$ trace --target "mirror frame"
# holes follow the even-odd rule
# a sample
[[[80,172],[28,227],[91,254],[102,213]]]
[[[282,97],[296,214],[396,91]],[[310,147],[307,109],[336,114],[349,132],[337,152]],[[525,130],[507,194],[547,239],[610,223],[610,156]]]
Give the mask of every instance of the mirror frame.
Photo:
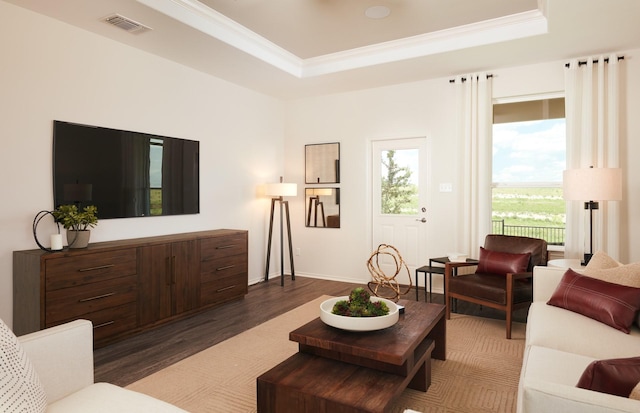
[[[305,190],[305,226],[312,228],[340,228],[340,188],[334,187],[307,187]]]
[[[340,183],[340,142],[335,143],[313,144],[305,145],[305,184],[329,184]]]

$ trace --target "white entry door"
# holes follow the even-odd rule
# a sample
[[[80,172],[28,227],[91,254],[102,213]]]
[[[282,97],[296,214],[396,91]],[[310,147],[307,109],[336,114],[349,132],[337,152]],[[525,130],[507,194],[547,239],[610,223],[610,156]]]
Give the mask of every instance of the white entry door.
[[[418,138],[372,141],[372,203],[372,252],[381,244],[391,245],[397,249],[409,270],[409,275],[405,269],[395,279],[404,286],[409,284],[408,276],[414,281],[413,275],[416,268],[428,263],[427,250],[427,233],[429,214],[427,195],[429,191],[430,174],[429,149],[427,138]],[[380,269],[388,276],[394,275],[397,267],[392,257],[383,255],[379,261]]]

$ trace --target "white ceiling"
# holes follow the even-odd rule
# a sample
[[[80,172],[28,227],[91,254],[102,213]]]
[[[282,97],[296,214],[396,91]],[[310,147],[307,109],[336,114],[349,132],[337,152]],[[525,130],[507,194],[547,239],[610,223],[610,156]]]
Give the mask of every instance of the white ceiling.
[[[640,48],[640,0],[279,0],[3,0],[17,5],[269,95],[286,99],[361,89],[500,68]],[[103,22],[104,18],[116,13],[152,28],[140,34],[132,34]],[[383,19],[367,19],[365,11],[370,6],[387,6],[391,13]]]

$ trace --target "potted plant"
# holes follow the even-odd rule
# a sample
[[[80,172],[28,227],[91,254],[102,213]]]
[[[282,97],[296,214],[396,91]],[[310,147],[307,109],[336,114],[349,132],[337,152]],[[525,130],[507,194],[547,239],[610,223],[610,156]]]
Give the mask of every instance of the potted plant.
[[[67,243],[70,248],[84,248],[88,246],[90,235],[90,228],[94,227],[98,224],[97,211],[97,207],[92,205],[86,206],[81,212],[76,205],[70,204],[68,205],[60,205],[53,211],[53,215],[58,223],[62,224],[67,231]]]

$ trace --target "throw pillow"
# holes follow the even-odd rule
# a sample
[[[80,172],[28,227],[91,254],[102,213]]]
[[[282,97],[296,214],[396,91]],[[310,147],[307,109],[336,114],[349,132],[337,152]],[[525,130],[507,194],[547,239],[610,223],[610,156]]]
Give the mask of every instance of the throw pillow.
[[[37,374],[26,354],[22,348],[17,338],[4,322],[0,319],[0,412],[44,412],[46,408],[46,396]]]
[[[589,262],[584,269],[589,270],[596,270],[614,268],[623,265],[611,257],[605,252],[601,250],[597,250],[593,255]]]
[[[483,274],[498,274],[505,275],[508,273],[521,273],[526,272],[531,254],[527,253],[518,254],[493,251],[480,247],[479,260],[476,273]]]
[[[603,360],[593,361],[585,370],[578,381],[577,387],[581,388],[623,397],[630,397],[633,390],[640,381],[640,357],[634,357],[632,358],[627,358]]]
[[[636,288],[617,284],[604,281],[579,274],[569,268],[565,273],[547,304],[572,311],[601,322],[628,334],[631,326],[640,307],[640,288]]]
[[[640,288],[640,263],[631,263],[633,264],[622,265],[613,268],[601,269],[591,269],[587,266],[582,274],[605,281],[632,287]]]
[[[640,288],[640,263],[635,263],[624,265],[615,260],[602,251],[597,251],[583,272],[583,274],[595,278],[614,283],[633,287]],[[636,325],[640,327],[640,311],[635,320]]]

